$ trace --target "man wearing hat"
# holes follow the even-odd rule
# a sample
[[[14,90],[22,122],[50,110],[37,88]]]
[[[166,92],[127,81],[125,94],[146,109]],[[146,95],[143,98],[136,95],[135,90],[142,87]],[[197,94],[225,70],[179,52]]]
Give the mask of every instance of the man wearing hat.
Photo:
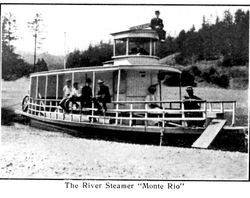
[[[164,25],[163,24],[163,20],[159,18],[160,13],[158,9],[156,12],[155,10],[155,13],[156,17],[151,20],[150,25],[150,26],[152,29],[157,31],[160,41],[163,41],[161,42],[165,41],[166,32],[163,29]]]
[[[89,78],[87,78],[85,84],[86,85],[82,88],[81,103],[82,107],[89,108],[92,106],[92,88],[90,87],[92,82],[93,81]]]
[[[201,100],[202,99],[194,95],[193,87],[192,86],[188,86],[186,89],[186,93],[187,91],[188,96],[184,96],[185,100],[186,99]]]
[[[101,111],[101,107],[106,113],[107,109],[106,103],[110,103],[111,102],[111,98],[108,86],[105,85],[103,80],[101,80],[99,79],[97,83],[98,83],[99,87],[99,90],[96,97],[97,101],[98,101],[97,103],[96,100],[94,100],[99,112]],[[98,102],[103,103],[102,104],[102,108],[101,106]]]
[[[196,109],[200,109],[201,106],[199,102],[195,101],[198,100],[203,100],[195,95],[194,94],[193,88],[192,86],[188,86],[186,89],[188,96],[184,96],[184,105],[185,109],[195,110]],[[187,117],[202,117],[202,112],[189,112],[185,113],[186,118]],[[203,124],[203,122],[195,121],[194,121],[188,121],[188,126],[193,126],[191,125],[198,126]]]

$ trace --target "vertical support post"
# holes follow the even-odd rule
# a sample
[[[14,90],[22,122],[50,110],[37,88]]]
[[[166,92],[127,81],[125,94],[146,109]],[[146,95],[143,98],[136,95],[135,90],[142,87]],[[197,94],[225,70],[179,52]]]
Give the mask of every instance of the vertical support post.
[[[48,75],[46,75],[45,78],[45,96],[44,105],[45,103],[44,111],[46,112],[47,100],[47,96],[48,82]],[[44,117],[46,114],[46,113],[44,113]]]
[[[72,72],[72,87],[73,89],[74,79],[74,72]],[[73,112],[73,103],[71,103],[71,115]]]
[[[224,113],[224,104],[225,103],[221,102],[221,112]]]
[[[31,88],[32,84],[32,79],[35,77],[31,77],[30,79],[29,86],[29,94],[28,92],[29,98],[29,102],[28,109],[28,113],[31,113],[30,108],[31,110],[31,90],[32,92]]]
[[[152,41],[152,37],[150,40],[150,50],[149,55],[152,56],[152,48],[153,46]]]
[[[185,111],[184,107],[184,103],[182,101],[181,104],[181,110],[182,118],[183,120],[185,118],[185,114],[184,109]],[[185,122],[186,121],[182,120],[182,126],[185,127]]]
[[[41,102],[37,100],[38,96],[38,84],[39,80],[38,82],[39,77],[37,75],[36,79],[37,77],[36,82],[36,91],[35,100],[34,101],[36,105],[41,104],[39,103]],[[35,109],[36,111],[39,110],[39,107],[37,106],[35,106]],[[40,106],[41,105],[39,105],[39,106]],[[38,112],[36,112],[36,113],[37,113]]]
[[[165,125],[165,111],[163,107],[163,111],[162,109],[163,112],[162,117],[162,126],[164,129]]]
[[[207,102],[204,102],[204,111],[203,115],[206,120],[207,118]]]
[[[92,76],[93,81],[92,94],[92,98],[96,97],[95,96],[95,73],[93,70],[93,78]],[[93,119],[94,113],[94,103],[92,100],[92,109],[91,114],[92,118],[91,121],[93,124],[94,117]]]
[[[120,88],[120,83],[121,71],[119,68],[118,73],[117,88],[117,94],[116,101],[119,102],[119,98]],[[119,112],[118,113],[119,108],[119,104],[116,104],[116,111],[117,109],[116,114],[116,119],[115,123],[117,126],[118,122],[118,118]]]
[[[116,54],[116,40],[114,38],[113,51],[113,56],[117,55]]]
[[[153,44],[154,46],[154,51],[153,49],[154,53],[154,56],[156,56],[156,42],[155,40]]]
[[[182,80],[181,82],[182,78],[181,80],[181,74],[179,74],[179,97],[181,102],[182,98],[182,94],[181,92]]]
[[[158,80],[159,88],[159,92],[160,102],[162,102],[162,88],[161,81],[162,83],[162,78],[160,74],[160,70],[158,73]],[[162,103],[160,103],[160,107],[162,107]]]
[[[56,78],[56,100],[58,100],[58,92],[59,86],[58,88],[59,84],[59,77],[57,73]]]
[[[72,86],[74,83],[74,72],[72,72]]]
[[[55,103],[57,107],[59,104],[57,100],[58,100],[58,92],[59,86],[58,88],[59,84],[59,77],[57,73],[56,78],[56,102]],[[56,120],[58,117],[58,111],[56,111]],[[58,110],[59,110],[59,109],[58,108]]]
[[[117,96],[116,101],[119,101],[120,87],[121,71],[119,68],[118,72],[118,76],[117,85]]]
[[[232,124],[230,125],[234,126],[235,122],[235,118],[236,108],[236,103],[234,100],[233,104],[233,108],[232,117]]]
[[[213,103],[209,102],[209,111],[212,112],[212,104]]]
[[[162,142],[164,133],[164,129],[162,128],[160,132],[160,141],[159,146],[161,147],[162,146]]]
[[[37,75],[36,80],[36,94],[35,98],[37,99],[38,93],[38,79],[39,77]]]
[[[52,110],[52,106],[51,108],[52,104],[52,101],[49,101],[50,105],[50,111],[49,109],[50,115],[50,119],[52,116],[52,112],[51,114]]]
[[[145,118],[144,116],[145,120],[144,118],[145,122],[145,124],[144,122],[146,128],[148,124],[148,118],[147,120],[148,116],[148,104],[147,106],[145,102],[144,104],[146,105],[144,105],[145,109]]]
[[[129,126],[132,126],[132,116],[133,104],[131,102],[130,107],[130,115]]]
[[[130,54],[129,53],[129,38],[127,38],[126,41],[126,55]]]

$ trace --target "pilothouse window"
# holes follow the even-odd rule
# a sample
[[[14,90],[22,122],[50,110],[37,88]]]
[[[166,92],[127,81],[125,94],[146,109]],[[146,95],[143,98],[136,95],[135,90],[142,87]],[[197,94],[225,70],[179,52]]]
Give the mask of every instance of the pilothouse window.
[[[156,50],[156,41],[150,38],[125,38],[123,39],[116,39],[114,43],[114,56],[135,55],[146,55],[155,56]]]

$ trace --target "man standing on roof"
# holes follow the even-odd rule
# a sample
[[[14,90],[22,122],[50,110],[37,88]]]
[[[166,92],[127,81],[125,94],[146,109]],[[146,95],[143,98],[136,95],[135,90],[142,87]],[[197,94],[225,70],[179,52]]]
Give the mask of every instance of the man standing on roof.
[[[150,26],[152,29],[157,31],[159,38],[160,41],[164,42],[165,40],[166,33],[164,29],[163,31],[164,24],[163,26],[163,20],[159,18],[160,13],[158,10],[156,11],[155,12],[156,17],[151,20],[150,25]]]

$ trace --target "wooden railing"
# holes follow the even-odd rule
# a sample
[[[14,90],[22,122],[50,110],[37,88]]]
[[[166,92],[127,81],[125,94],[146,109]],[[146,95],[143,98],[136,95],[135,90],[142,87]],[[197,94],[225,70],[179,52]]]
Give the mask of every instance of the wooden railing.
[[[74,121],[74,116],[79,115],[79,121],[83,121],[83,115],[88,117],[91,122],[101,119],[107,124],[104,120],[113,120],[112,124],[117,125],[125,125],[130,126],[137,125],[136,122],[145,122],[142,124],[148,126],[148,122],[153,121],[157,122],[159,126],[163,127],[169,124],[176,126],[186,126],[188,121],[204,121],[208,119],[211,114],[217,115],[218,114],[223,114],[226,112],[232,113],[232,118],[231,125],[235,125],[235,121],[236,101],[220,101],[190,100],[188,101],[196,102],[200,104],[200,109],[185,109],[184,104],[187,100],[179,101],[181,100],[170,100],[168,101],[158,101],[154,102],[140,101],[125,101],[113,102],[114,108],[110,109],[102,115],[96,115],[97,108],[81,108],[81,107],[77,109],[70,106],[70,110],[68,116],[70,116],[70,121]],[[65,119],[65,115],[59,105],[60,100],[54,99],[36,99],[30,98],[28,113],[32,114],[52,118],[54,114],[56,119]],[[161,108],[153,109],[147,108],[147,104],[155,103],[163,107]],[[144,108],[134,107],[139,105],[146,107]],[[191,117],[190,114],[194,114]]]

